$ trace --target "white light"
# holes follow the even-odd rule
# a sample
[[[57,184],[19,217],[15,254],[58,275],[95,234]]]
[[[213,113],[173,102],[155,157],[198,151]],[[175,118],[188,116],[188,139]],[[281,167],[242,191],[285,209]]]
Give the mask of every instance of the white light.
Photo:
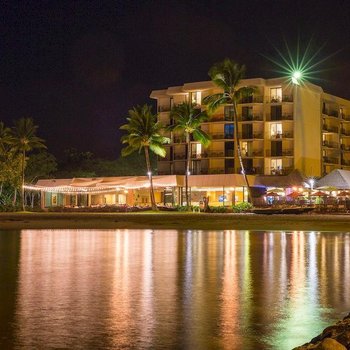
[[[300,85],[300,80],[302,76],[302,75],[301,71],[294,71],[291,78],[293,84],[298,85]]]
[[[191,175],[190,171],[188,171],[187,174],[189,177]]]
[[[150,171],[146,173],[148,174],[146,175],[151,176],[152,174],[152,172]]]

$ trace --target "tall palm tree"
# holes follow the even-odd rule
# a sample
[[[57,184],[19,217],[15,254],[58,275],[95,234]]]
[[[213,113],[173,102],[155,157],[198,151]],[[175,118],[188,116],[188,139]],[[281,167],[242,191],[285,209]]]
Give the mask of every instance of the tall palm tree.
[[[128,123],[121,126],[120,129],[124,130],[128,133],[121,137],[122,144],[128,145],[124,148],[123,148],[121,153],[123,157],[127,156],[136,151],[141,152],[142,148],[144,151],[147,169],[150,182],[150,193],[152,208],[153,210],[157,210],[154,193],[152,172],[150,160],[150,151],[161,157],[165,157],[166,152],[164,144],[170,142],[170,139],[161,135],[163,127],[157,120],[157,115],[152,114],[151,107],[146,104],[143,106],[137,106],[128,111],[128,115],[127,119]]]
[[[38,126],[34,125],[33,119],[29,118],[22,118],[14,122],[14,126],[11,131],[11,140],[10,142],[14,150],[21,154],[21,199],[22,209],[25,210],[24,188],[25,178],[25,172],[26,154],[32,150],[42,148],[47,148],[44,144],[44,140],[36,136]]]
[[[199,141],[205,148],[209,145],[211,141],[210,136],[201,129],[201,123],[208,120],[208,115],[195,105],[190,102],[184,102],[176,106],[171,110],[170,115],[174,120],[174,124],[169,127],[169,130],[176,132],[177,131],[185,136],[187,148],[186,160],[185,179],[185,188],[186,202],[187,208],[189,205],[188,180],[188,176],[190,173],[191,151],[191,135],[193,135],[194,140]]]
[[[255,90],[255,87],[239,86],[240,81],[243,79],[245,72],[245,66],[237,63],[230,59],[226,58],[221,62],[214,64],[211,68],[208,73],[215,85],[224,91],[206,97],[202,100],[208,107],[209,111],[212,112],[223,105],[232,105],[233,109],[234,127],[234,133],[236,153],[237,153],[245,183],[248,191],[248,201],[252,201],[251,192],[243,162],[240,144],[240,140],[238,130],[238,126],[237,103],[243,98],[252,95]]]

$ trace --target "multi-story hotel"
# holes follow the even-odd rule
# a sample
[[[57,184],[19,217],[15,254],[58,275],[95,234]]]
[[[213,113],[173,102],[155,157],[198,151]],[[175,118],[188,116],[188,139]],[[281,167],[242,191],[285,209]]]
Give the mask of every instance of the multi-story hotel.
[[[301,85],[295,85],[283,78],[273,79],[259,79],[243,79],[240,86],[253,86],[257,89],[253,95],[238,102],[238,131],[244,164],[248,174],[285,175],[297,169],[306,176],[322,176],[338,168],[350,170],[350,101],[325,93],[321,87],[308,83]],[[205,149],[201,144],[195,141],[191,141],[191,174],[220,174],[241,173],[234,136],[233,107],[228,105],[219,109],[211,116],[209,121],[202,124],[202,130],[211,135],[212,141],[209,147]],[[187,101],[191,101],[200,107],[205,108],[201,103],[204,97],[221,91],[211,82],[186,83],[182,86],[170,87],[166,89],[152,91],[151,98],[156,99],[159,119],[166,126],[171,124],[170,111],[174,105]],[[183,136],[169,133],[171,144],[167,146],[167,156],[158,160],[158,174],[185,174],[186,145]]]

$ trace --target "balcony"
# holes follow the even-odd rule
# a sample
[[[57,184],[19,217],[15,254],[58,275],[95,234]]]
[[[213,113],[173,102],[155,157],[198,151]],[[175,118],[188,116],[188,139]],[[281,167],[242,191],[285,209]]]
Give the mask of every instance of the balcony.
[[[261,114],[256,114],[254,115],[241,115],[238,117],[238,121],[244,122],[249,121],[263,121],[263,115]]]
[[[237,103],[241,104],[258,103],[263,103],[263,96],[258,95],[256,96],[248,96],[241,98],[241,100]]]
[[[342,160],[341,161],[341,165],[346,166],[350,166],[350,160],[346,160],[344,159]]]
[[[337,149],[339,148],[339,144],[337,142],[333,142],[325,140],[324,140],[322,144],[323,144],[323,147],[331,148],[333,149]]]
[[[208,158],[209,156],[209,158],[224,157],[224,151],[206,151],[208,152],[204,152],[203,155],[204,158]]]
[[[293,121],[293,114],[289,113],[290,114],[284,114],[275,116],[267,115],[266,117],[266,121]]]
[[[158,106],[158,111],[159,113],[164,112],[169,112],[171,110],[170,106]]]
[[[174,154],[174,160],[186,160],[186,154],[182,153],[184,154]]]
[[[176,143],[185,143],[186,141],[186,140],[185,136],[174,136],[173,138],[173,142]]]
[[[227,134],[221,133],[213,133],[215,134],[210,134],[213,140],[218,140],[223,139],[221,140],[229,139],[233,139],[235,135],[231,134],[225,133]]]
[[[349,152],[350,150],[350,145],[341,144],[341,150],[345,152]]]
[[[282,168],[277,168],[279,169],[271,168],[267,168],[266,170],[266,174],[273,175],[287,175],[293,171],[293,167],[284,167]]]
[[[211,122],[215,122],[227,120],[224,115],[225,114],[216,114],[218,115],[213,115],[211,116],[209,121]],[[233,121],[233,118],[232,119]]]
[[[252,152],[252,156],[255,157],[263,157],[264,153],[263,150],[253,150]]]
[[[234,150],[232,149],[228,149],[230,150],[226,150],[225,153],[225,157],[234,157]]]
[[[330,157],[323,157],[323,162],[329,164],[338,164],[338,158]]]
[[[342,121],[350,122],[350,115],[347,115],[341,114]]]
[[[339,115],[338,111],[334,110],[332,110],[324,109],[322,112],[323,115],[327,117],[329,117],[338,118],[339,116]]]
[[[240,133],[239,136],[241,139],[263,139],[264,137],[262,132],[257,132],[255,133]]]
[[[338,127],[334,126],[323,125],[323,130],[322,128],[323,133],[338,133],[339,131]]]
[[[270,150],[267,150],[265,151],[266,157],[290,157],[294,155],[294,150],[292,149],[285,149],[279,152],[274,151]]]
[[[344,136],[350,136],[350,130],[347,130],[343,128],[340,130],[341,135]]]
[[[273,96],[266,99],[267,101],[267,103],[274,103],[289,102],[293,102],[293,95],[283,95],[282,98],[279,96]]]
[[[208,174],[223,174],[225,173],[225,169],[223,168],[210,168],[212,169],[208,169]]]
[[[286,131],[283,133],[279,133],[272,135],[270,135],[270,139],[273,140],[277,140],[288,139],[293,138],[293,132],[291,131]]]

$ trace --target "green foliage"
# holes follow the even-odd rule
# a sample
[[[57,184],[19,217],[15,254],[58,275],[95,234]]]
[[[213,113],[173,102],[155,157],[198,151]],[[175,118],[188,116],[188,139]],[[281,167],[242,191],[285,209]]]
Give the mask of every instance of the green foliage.
[[[209,206],[209,211],[213,213],[226,213],[228,212],[228,208],[224,206],[211,206],[210,208]]]
[[[57,165],[56,158],[51,154],[44,150],[43,150],[38,153],[31,155],[27,162],[27,165],[25,170],[26,182],[32,183],[41,178],[50,178],[57,170]]]
[[[130,110],[129,109],[127,120],[128,123],[121,126],[120,129],[126,131],[126,134],[121,137],[122,144],[126,145],[126,147],[122,149],[122,156],[125,157],[136,151],[140,152],[143,148],[147,147],[158,156],[165,157],[166,153],[164,146],[164,144],[169,143],[170,139],[161,135],[163,127],[157,120],[157,116],[151,113],[151,106],[146,105],[142,106],[137,106]]]
[[[250,211],[253,207],[254,206],[250,203],[246,202],[242,202],[232,206],[232,209],[234,213],[238,213]]]

